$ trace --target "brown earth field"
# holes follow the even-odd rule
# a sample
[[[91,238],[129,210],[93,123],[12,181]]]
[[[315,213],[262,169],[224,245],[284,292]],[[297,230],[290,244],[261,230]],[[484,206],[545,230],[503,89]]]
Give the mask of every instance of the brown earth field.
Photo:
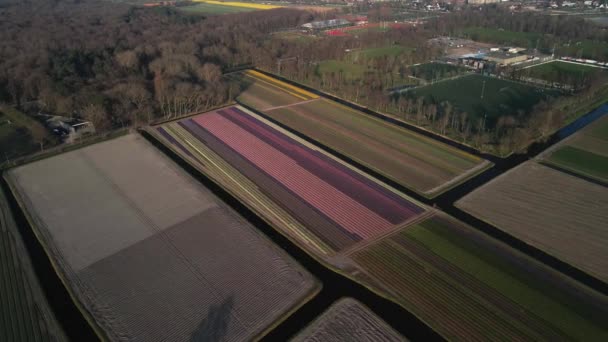
[[[139,135],[131,134],[21,166],[8,171],[7,179],[39,238],[84,314],[95,323],[99,334],[113,340],[165,341],[170,340],[218,340],[233,341],[250,340],[261,335],[318,291],[318,284],[312,276],[241,217]]]
[[[273,82],[271,77],[263,75],[265,78],[245,72],[239,75],[246,83],[236,100],[259,111],[286,126],[320,143],[398,183],[427,197],[433,197],[473,176],[491,166],[489,162],[455,148],[347,107],[325,98],[304,96]]]
[[[343,298],[336,302],[320,316],[306,328],[299,333],[292,341],[294,342],[315,341],[384,341],[389,342],[406,341],[406,339],[398,333],[361,303],[351,298]]]
[[[608,281],[608,192],[605,186],[599,185],[531,161],[524,164],[506,173],[461,199],[456,206],[521,240],[546,252],[604,281]]]

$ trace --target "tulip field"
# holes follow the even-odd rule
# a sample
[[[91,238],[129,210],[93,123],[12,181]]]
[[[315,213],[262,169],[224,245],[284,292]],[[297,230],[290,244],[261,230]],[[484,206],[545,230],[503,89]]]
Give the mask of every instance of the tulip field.
[[[350,254],[366,276],[372,279],[394,299],[420,318],[449,340],[588,340],[601,341],[608,338],[608,299],[591,291],[533,260],[441,213],[431,218],[402,230]],[[546,283],[552,283],[555,287],[547,287]]]
[[[590,334],[600,340],[608,338],[606,299],[537,262],[433,208],[428,207],[411,199],[292,134],[259,115],[239,106],[230,106],[152,127],[148,131],[153,136],[261,217],[275,229],[333,269],[400,304],[441,335],[449,339],[474,340],[490,337],[514,340],[548,340],[583,339]],[[321,328],[317,335],[310,330],[301,339],[334,338],[327,328]],[[344,324],[328,318],[320,321],[324,327]],[[542,288],[547,281],[558,285],[549,291]]]
[[[242,191],[252,195],[251,204],[259,206],[262,216],[268,216],[287,221],[280,225],[295,239],[299,239],[325,254],[341,251],[357,243],[386,233],[426,212],[422,207],[317,149],[290,135],[243,108],[236,106],[222,109],[167,124],[157,128],[157,133],[207,171],[221,173],[217,177],[235,192]],[[267,207],[266,201],[280,206],[280,211]],[[247,179],[247,182],[239,182],[240,177]],[[298,223],[287,223],[294,218]]]
[[[242,217],[151,145],[141,135],[131,134],[24,165],[10,170],[7,179],[45,249],[57,266],[61,276],[83,314],[92,322],[99,336],[104,340],[181,341],[236,341],[251,340],[261,336],[305,302],[319,289],[315,279],[283,251],[273,244]]]
[[[259,72],[250,70],[230,77],[242,84],[242,90],[237,100],[288,127],[364,166],[401,185],[428,197],[434,197],[490,167],[489,162],[456,148],[379,119],[268,76]]]

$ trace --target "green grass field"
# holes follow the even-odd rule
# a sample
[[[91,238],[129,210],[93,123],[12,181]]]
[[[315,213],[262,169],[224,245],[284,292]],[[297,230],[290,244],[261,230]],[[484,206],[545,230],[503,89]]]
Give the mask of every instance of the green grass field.
[[[549,159],[550,162],[567,168],[576,170],[581,173],[585,174],[608,181],[608,157],[603,156],[574,147],[570,146],[564,146],[553,153]]]
[[[608,56],[608,42],[601,42],[595,41],[585,40],[583,41],[570,43],[567,46],[563,45],[557,47],[556,52],[561,55],[575,57],[580,58],[597,59],[601,61],[605,61]]]
[[[47,131],[41,124],[22,113],[12,108],[0,109],[0,164],[8,159],[11,159],[38,151],[40,148],[39,144],[34,141],[31,132],[36,129],[39,132]]]
[[[471,27],[462,30],[460,33],[465,36],[476,41],[489,42],[493,43],[515,45],[526,48],[535,47],[538,40],[542,39],[542,34],[537,33],[506,31],[508,30],[485,28],[475,27]]]
[[[486,117],[486,128],[492,128],[499,117],[506,115],[516,115],[518,111],[528,112],[540,101],[559,94],[558,92],[543,90],[511,81],[478,75],[467,75],[457,79],[442,81],[423,87],[415,89],[408,93],[414,96],[422,96],[427,101],[438,103],[448,101],[460,111],[468,113],[474,119]]]
[[[536,66],[530,68],[524,69],[525,74],[530,77],[537,78],[553,82],[558,82],[564,78],[571,79],[577,78],[578,79],[583,80],[592,74],[605,72],[605,69],[578,64],[559,61],[555,61],[553,62],[547,63]]]
[[[590,126],[579,132],[569,139],[564,141],[557,149],[544,158],[545,162],[552,164],[570,171],[594,178],[608,183],[608,117],[606,115]]]
[[[465,68],[459,66],[441,63],[423,63],[425,64],[420,64],[409,67],[412,76],[423,79],[429,81],[455,76],[462,73],[467,72]]]
[[[362,77],[366,70],[366,67],[361,65],[346,61],[331,60],[327,60],[319,63],[317,67],[317,72],[320,74],[328,74],[333,72],[337,74],[341,73],[348,79],[358,79]]]
[[[257,9],[251,8],[240,7],[230,6],[225,6],[213,4],[205,3],[197,3],[193,5],[177,7],[180,11],[187,13],[197,14],[214,15],[218,15],[235,13],[250,12]]]
[[[361,58],[373,59],[374,58],[379,58],[387,56],[397,56],[403,53],[411,52],[415,49],[398,45],[389,45],[387,46],[379,47],[375,48],[371,48],[355,51],[352,52],[356,59]]]

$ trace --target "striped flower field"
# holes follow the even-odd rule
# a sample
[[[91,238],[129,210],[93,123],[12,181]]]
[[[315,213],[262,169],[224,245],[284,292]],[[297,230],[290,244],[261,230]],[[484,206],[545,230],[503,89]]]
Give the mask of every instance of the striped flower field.
[[[243,72],[229,75],[229,78],[243,89],[237,98],[238,102],[261,113],[270,119],[293,131],[306,136],[319,146],[338,153],[349,161],[353,161],[400,186],[416,192],[428,198],[433,198],[482,172],[492,166],[490,162],[452,146],[364,113],[275,78],[254,70],[248,70]]]
[[[232,169],[248,179],[254,187],[260,189],[262,196],[280,205],[286,213],[297,220],[302,226],[295,235],[311,235],[333,252],[338,252],[361,241],[375,238],[417,217],[426,210],[414,203],[323,153],[288,135],[240,107],[230,107],[157,127],[157,132],[180,151],[203,166],[208,168],[209,155],[215,155],[228,163]],[[193,145],[193,141],[204,146],[207,152]]]

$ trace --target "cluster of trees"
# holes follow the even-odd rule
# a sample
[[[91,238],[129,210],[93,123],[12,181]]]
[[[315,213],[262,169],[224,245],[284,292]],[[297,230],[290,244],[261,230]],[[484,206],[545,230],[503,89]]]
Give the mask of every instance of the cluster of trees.
[[[146,122],[162,116],[167,118],[205,109],[228,102],[238,91],[222,77],[223,70],[245,64],[269,65],[276,55],[273,49],[278,47],[268,43],[268,33],[282,28],[297,26],[312,19],[309,13],[295,10],[283,9],[209,18],[182,14],[170,8],[139,8],[121,4],[88,0],[31,0],[6,4],[0,8],[0,102],[17,105],[36,102],[45,112],[70,116],[77,115],[93,121],[99,130]]]

